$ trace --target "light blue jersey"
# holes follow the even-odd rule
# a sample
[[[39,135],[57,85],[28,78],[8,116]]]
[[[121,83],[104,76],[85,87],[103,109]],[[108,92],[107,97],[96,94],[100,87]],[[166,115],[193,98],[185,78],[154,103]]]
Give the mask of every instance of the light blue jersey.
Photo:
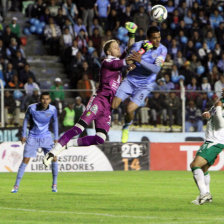
[[[155,86],[156,77],[161,68],[162,65],[165,60],[167,52],[167,48],[164,45],[160,44],[158,48],[147,50],[142,56],[140,64],[135,62],[136,68],[128,73],[126,79],[124,79],[116,93],[116,97],[120,98],[123,101],[129,97],[130,97],[130,100],[140,106],[144,105],[145,99],[149,94],[150,92],[154,90]],[[143,41],[139,41],[133,45],[131,50],[138,52],[140,49]]]
[[[156,76],[160,70],[163,62],[164,62],[167,54],[167,49],[164,45],[160,44],[158,48],[153,49],[153,47],[151,50],[147,51],[143,54],[141,59],[141,63],[134,63],[136,64],[136,68],[128,73],[127,78],[131,83],[137,87],[148,87],[146,86],[156,81]],[[144,41],[139,41],[132,45],[131,51],[139,51],[143,42]],[[157,58],[159,58],[160,63],[155,63]],[[153,70],[152,72],[152,67],[153,66]],[[148,65],[150,64],[154,64],[152,65]]]
[[[26,137],[27,124],[29,121],[30,125],[29,132],[29,137],[36,138],[44,138],[48,136],[51,136],[51,132],[49,130],[49,126],[51,121],[53,122],[53,126],[54,138],[56,141],[58,138],[58,127],[57,110],[55,106],[49,104],[48,108],[45,110],[43,110],[40,103],[35,103],[37,104],[31,104],[28,108],[26,112],[23,124],[22,137]]]

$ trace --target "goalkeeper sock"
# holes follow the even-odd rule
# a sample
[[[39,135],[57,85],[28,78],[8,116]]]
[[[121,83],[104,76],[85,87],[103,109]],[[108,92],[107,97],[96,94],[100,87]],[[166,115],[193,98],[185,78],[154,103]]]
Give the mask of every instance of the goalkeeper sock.
[[[207,171],[206,173],[204,173],[205,184],[206,186],[207,192],[211,193],[210,192],[210,182],[211,178],[210,180],[210,175]]]
[[[201,168],[199,167],[193,167],[192,170],[193,173],[193,177],[197,185],[200,192],[200,195],[202,195],[206,194],[207,190],[206,188],[204,174]]]
[[[52,186],[55,185],[57,185],[57,181],[58,171],[58,162],[56,161],[55,163],[53,160],[52,165],[52,173],[53,181]]]
[[[17,175],[16,181],[14,186],[19,186],[20,184],[20,182],[24,174],[26,166],[27,166],[27,164],[22,162],[19,168]]]
[[[65,146],[70,140],[72,138],[75,136],[76,136],[82,133],[84,129],[84,126],[83,128],[80,124],[79,127],[75,126],[64,133],[62,137],[60,138],[58,142],[62,145],[60,146]]]

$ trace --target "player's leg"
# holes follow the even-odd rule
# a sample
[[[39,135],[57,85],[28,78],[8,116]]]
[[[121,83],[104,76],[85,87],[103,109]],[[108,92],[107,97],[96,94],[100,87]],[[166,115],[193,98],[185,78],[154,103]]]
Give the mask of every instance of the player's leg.
[[[94,136],[87,136],[80,138],[78,138],[75,142],[74,146],[83,146],[96,145],[103,144],[106,139],[107,134],[110,128],[111,118],[111,106],[106,98],[102,98],[100,102],[99,104],[98,102],[98,112],[96,115],[95,119],[96,135]]]
[[[145,99],[148,95],[150,91],[149,89],[140,89],[133,88],[133,94],[127,107],[127,113],[125,117],[125,123],[122,129],[122,143],[126,143],[128,140],[129,134],[129,130],[128,130],[130,125],[131,125],[134,118],[135,111],[139,106],[143,106],[145,101]]]
[[[30,158],[26,157],[24,157],[22,162],[19,167],[15,183],[13,188],[11,192],[12,193],[17,193],[19,189],[20,182],[24,174],[25,170],[26,167],[29,162]]]
[[[30,160],[31,157],[36,157],[36,153],[38,148],[38,142],[36,138],[27,137],[29,138],[27,140],[24,147],[24,151],[22,163],[21,163],[19,168],[18,171],[15,183],[13,188],[11,192],[13,193],[17,193],[19,189],[20,183],[25,171],[25,169]]]
[[[208,188],[206,187],[204,173],[202,169],[203,167],[205,172],[208,167],[205,165],[207,165],[211,166],[215,161],[215,160],[224,147],[224,145],[222,144],[217,144],[212,142],[206,141],[200,148],[198,151],[194,160],[191,164],[191,168],[196,182],[200,191],[200,195],[199,202],[201,204],[205,204],[203,203],[208,202],[211,197],[211,193],[207,192]]]
[[[202,167],[202,169],[204,173],[205,185],[206,185],[207,193],[208,191],[211,195],[210,188],[210,180],[211,182],[210,173],[209,174],[208,170],[210,166],[211,165],[206,164],[206,165]],[[212,202],[213,198],[212,199],[212,194],[209,200],[208,198],[208,202]]]

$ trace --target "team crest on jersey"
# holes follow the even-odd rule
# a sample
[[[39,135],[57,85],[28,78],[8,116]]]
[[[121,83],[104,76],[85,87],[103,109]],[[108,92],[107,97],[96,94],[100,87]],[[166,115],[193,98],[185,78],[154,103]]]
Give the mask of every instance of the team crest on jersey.
[[[96,114],[98,110],[98,105],[94,104],[90,109],[90,111],[92,111],[96,116]]]
[[[49,117],[51,116],[51,113],[45,113],[46,116]]]
[[[107,123],[110,127],[111,121],[111,116],[109,116],[109,121]]]
[[[87,117],[91,115],[91,112],[89,110],[86,114]]]

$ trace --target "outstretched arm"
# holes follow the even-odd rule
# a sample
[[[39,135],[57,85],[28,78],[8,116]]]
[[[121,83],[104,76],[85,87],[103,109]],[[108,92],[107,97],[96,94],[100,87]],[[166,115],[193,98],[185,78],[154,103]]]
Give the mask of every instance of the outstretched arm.
[[[102,65],[104,67],[108,69],[115,70],[119,70],[124,66],[126,66],[126,59],[118,59],[120,60],[112,59],[105,59]]]

